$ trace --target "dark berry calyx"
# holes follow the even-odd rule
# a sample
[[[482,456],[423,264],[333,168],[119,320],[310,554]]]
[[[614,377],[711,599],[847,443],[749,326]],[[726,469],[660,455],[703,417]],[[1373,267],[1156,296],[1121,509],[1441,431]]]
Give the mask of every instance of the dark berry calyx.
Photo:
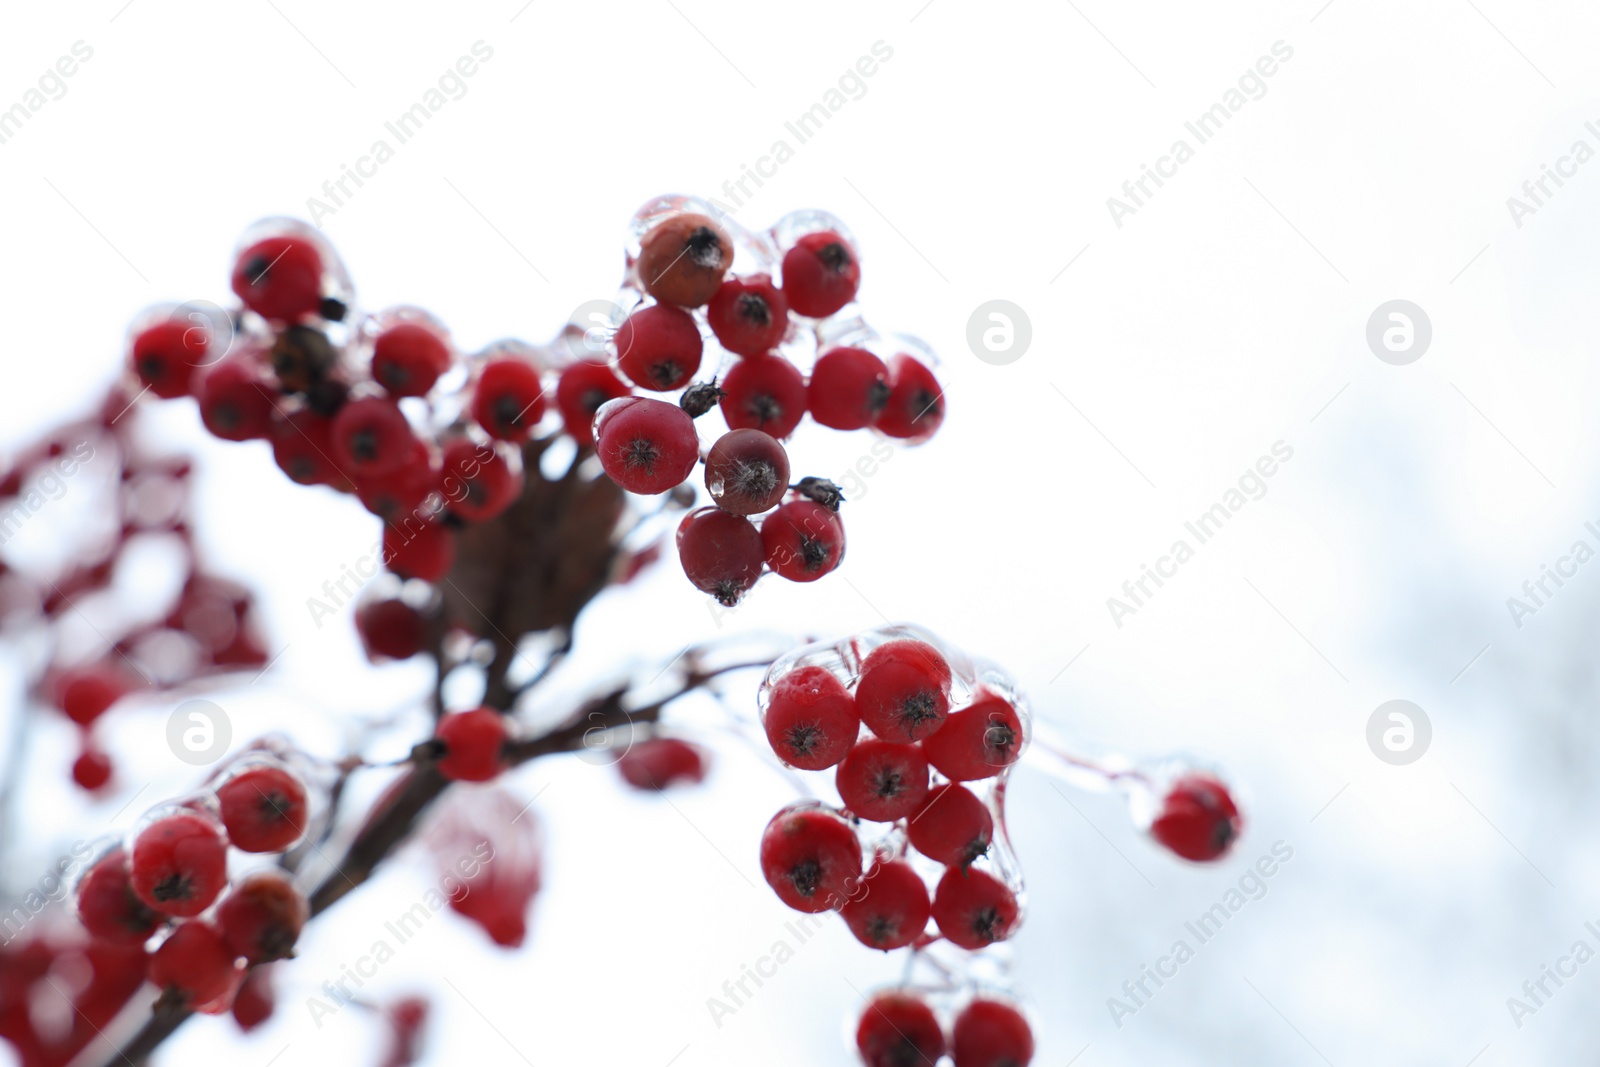
[[[718,269],[724,264],[724,251],[721,238],[716,231],[705,225],[695,230],[685,241],[685,255],[695,266],[706,269]]]
[[[802,496],[836,513],[845,499],[840,486],[828,479],[811,476],[807,476],[791,487]]]
[[[377,460],[380,456],[379,440],[378,436],[373,430],[363,429],[351,434],[348,443],[351,455],[364,463],[369,463]]]
[[[880,412],[886,408],[892,393],[892,388],[884,381],[880,379],[873,382],[868,388],[867,401],[868,410],[875,414]]]
[[[978,859],[987,854],[990,846],[990,838],[985,834],[976,838],[965,847],[961,855],[961,867],[968,867]]]
[[[853,266],[853,258],[848,248],[841,242],[835,241],[823,246],[817,253],[817,258],[826,268],[835,273],[843,273]]]
[[[994,723],[985,731],[984,740],[985,746],[997,756],[999,761],[1003,762],[1007,761],[1017,742],[1016,732],[1009,726],[1002,723]]]
[[[804,569],[808,572],[816,571],[824,568],[831,558],[831,547],[823,540],[800,535],[799,552]]]
[[[809,898],[814,895],[820,884],[822,874],[820,865],[817,861],[809,859],[796,864],[790,871],[790,878],[797,892],[803,897]]]
[[[685,390],[679,400],[679,406],[693,418],[698,418],[717,406],[720,400],[727,395],[725,391],[719,388],[714,380],[709,383],[696,383]]]
[[[895,770],[887,770],[880,773],[874,777],[872,784],[872,793],[880,799],[888,800],[898,797],[904,792],[905,784],[901,774]]]
[[[260,286],[266,279],[273,262],[264,255],[258,254],[249,259],[243,266],[243,272],[250,287]]]
[[[271,822],[286,821],[294,807],[294,802],[281,791],[273,790],[261,794],[258,806],[258,811],[263,821]]]
[[[651,440],[642,437],[633,439],[625,446],[622,457],[625,465],[631,469],[642,469],[648,473],[653,471],[660,457],[660,451]]]
[[[784,739],[788,746],[796,755],[804,757],[810,755],[824,739],[822,730],[814,724],[792,726],[784,735]]]
[[[677,362],[672,360],[664,360],[651,365],[648,372],[649,376],[660,388],[665,389],[669,388],[683,377],[683,370]]]
[[[509,395],[502,395],[495,400],[492,409],[494,419],[502,427],[520,431],[524,426],[524,414],[534,406],[533,402],[524,404],[516,397]]]
[[[336,298],[329,297],[322,300],[319,307],[319,314],[325,321],[343,321],[348,313],[348,306],[342,301]]]
[[[712,592],[713,597],[723,606],[730,608],[736,606],[747,589],[747,584],[741,580],[729,578],[717,582]]]
[[[918,729],[939,718],[939,700],[936,693],[926,690],[919,690],[909,696],[902,702],[899,713],[899,718],[908,735],[914,739]],[[1003,726],[994,729],[1005,729]]]
[[[744,293],[738,298],[737,310],[738,316],[745,321],[754,325],[762,327],[768,326],[772,320],[771,310],[766,300],[760,295],[756,293]]]
[[[975,935],[986,943],[992,943],[1003,938],[1005,930],[1003,921],[997,909],[990,907],[978,909],[972,920],[972,928]]]
[[[768,394],[758,394],[751,397],[746,405],[749,413],[755,416],[759,429],[770,423],[780,421],[783,415],[783,408],[776,398]]]
[[[730,481],[732,490],[736,493],[750,497],[761,498],[771,493],[779,484],[778,473],[772,464],[763,460],[740,462],[736,464]]]
[[[190,900],[193,895],[192,881],[187,876],[177,873],[172,873],[158,881],[151,891],[155,899],[162,902]]]

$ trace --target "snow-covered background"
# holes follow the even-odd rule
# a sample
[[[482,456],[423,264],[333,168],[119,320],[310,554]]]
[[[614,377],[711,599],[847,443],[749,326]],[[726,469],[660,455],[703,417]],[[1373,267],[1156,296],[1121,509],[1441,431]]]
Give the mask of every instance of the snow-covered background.
[[[663,191],[714,195],[760,166],[735,217],[753,227],[805,206],[842,215],[864,247],[864,302],[875,325],[920,335],[940,352],[951,416],[932,445],[895,451],[851,503],[849,560],[815,586],[763,585],[721,626],[672,563],[587,612],[572,670],[670,659],[691,638],[774,628],[835,635],[905,618],[1012,669],[1044,719],[1090,750],[1215,758],[1243,785],[1250,827],[1231,859],[1211,869],[1185,867],[1138,837],[1116,796],[1072,793],[1026,765],[1015,777],[1008,810],[1032,899],[1014,950],[1020,989],[1038,1024],[1040,1065],[1378,1064],[1494,1067],[1593,1060],[1600,962],[1584,966],[1518,1026],[1506,1003],[1600,924],[1593,633],[1600,620],[1600,562],[1582,565],[1519,626],[1506,605],[1600,521],[1600,450],[1595,447],[1600,101],[1592,71],[1600,12],[1576,3],[1452,0],[1194,4],[884,2],[775,5],[684,0],[592,5],[504,0],[466,5],[98,0],[8,8],[0,38],[0,111],[19,101],[80,40],[93,53],[0,148],[0,291],[7,295],[0,435],[11,446],[80,408],[117,372],[126,320],[157,300],[223,299],[233,239],[260,215],[299,214],[432,88],[447,102],[321,224],[350,266],[363,307],[423,303],[470,348],[501,336],[548,338],[581,303],[613,293],[627,217]],[[896,973],[831,923],[732,1017],[714,1023],[705,1001],[782,936],[791,915],[758,882],[754,842],[790,788],[736,744],[721,745],[707,786],[661,799],[621,791],[612,772],[576,760],[540,762],[514,776],[548,832],[548,881],[526,949],[505,955],[452,915],[437,919],[368,985],[376,998],[426,987],[438,1005],[430,1063],[842,1064],[857,992]],[[189,404],[148,414],[172,446],[197,450],[207,557],[260,590],[278,663],[258,684],[218,694],[240,741],[274,725],[334,752],[340,715],[402,708],[428,681],[420,665],[366,668],[347,617],[315,625],[304,602],[372,544],[376,522],[351,501],[289,485],[262,446],[208,442]],[[242,1040],[227,1019],[193,1022],[159,1054],[162,1063],[371,1062],[377,1023],[349,1011],[316,1025],[303,1004],[434,881],[420,859],[402,861],[308,932],[272,1024]],[[127,788],[89,805],[64,780],[73,740],[65,726],[38,737],[15,889],[76,839],[131,822],[144,802],[194,782],[162,741],[166,707],[151,705],[110,722]],[[1266,888],[1120,1028],[1106,1005],[1278,841],[1294,852]],[[1137,613],[1115,620],[1106,604],[1281,441],[1293,456]],[[1368,717],[1391,698],[1416,702],[1432,721],[1432,746],[1416,763],[1392,767],[1367,747]],[[981,361],[965,340],[974,309],[998,298],[1024,309],[1032,342],[1012,363]],[[1414,363],[1380,361],[1367,343],[1368,318],[1392,299],[1424,309],[1433,338]],[[846,470],[873,442],[804,427],[792,448],[808,470]],[[785,126],[820,102],[838,107],[803,145]],[[479,42],[493,53],[470,78],[439,82]],[[1226,122],[1203,142],[1184,125],[1231,101]],[[1131,199],[1146,166],[1167,175]]]

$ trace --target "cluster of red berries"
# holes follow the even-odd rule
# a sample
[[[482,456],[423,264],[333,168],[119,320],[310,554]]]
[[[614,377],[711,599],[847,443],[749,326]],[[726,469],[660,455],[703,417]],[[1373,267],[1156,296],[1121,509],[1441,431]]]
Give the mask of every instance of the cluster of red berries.
[[[524,484],[519,446],[531,438],[547,410],[542,371],[531,346],[505,341],[469,359],[465,374],[452,372],[461,361],[444,326],[416,307],[397,307],[366,316],[355,315],[348,279],[336,254],[318,232],[298,222],[278,219],[259,224],[243,237],[232,271],[232,287],[242,305],[225,313],[201,314],[188,305],[154,309],[137,319],[129,340],[129,365],[148,389],[160,398],[194,397],[206,428],[229,441],[263,440],[270,444],[275,461],[292,481],[349,492],[384,521],[384,565],[403,577],[439,581],[453,566],[457,527],[493,520],[516,501]],[[463,409],[452,419],[441,413],[445,394],[463,393]]]
[[[732,605],[766,569],[795,581],[812,581],[836,567],[844,549],[839,488],[823,478],[802,478],[793,487],[783,444],[808,410],[819,424],[842,430],[868,428],[912,443],[930,438],[944,419],[944,398],[927,353],[913,340],[878,337],[853,313],[861,266],[855,244],[838,221],[819,213],[792,214],[766,234],[751,234],[714,219],[686,198],[663,198],[637,215],[625,291],[635,305],[601,355],[580,326],[571,325],[546,349],[506,340],[464,359],[436,318],[413,306],[359,316],[344,267],[320,233],[291,219],[266,220],[245,233],[235,258],[231,284],[240,304],[226,311],[192,304],[153,308],[135,320],[128,342],[128,365],[147,391],[163,398],[194,397],[206,428],[227,441],[267,441],[278,465],[292,480],[352,494],[384,521],[383,561],[398,576],[437,583],[452,569],[459,527],[494,520],[517,500],[525,484],[521,446],[536,436],[552,404],[568,437],[597,453],[605,472],[627,491],[651,495],[676,488],[704,461],[712,507],[691,514],[679,529],[680,557],[693,584]],[[694,420],[717,406],[729,429],[703,458]],[[696,383],[708,336],[724,349],[726,372]],[[374,620],[375,627],[398,626],[401,649],[415,621]],[[656,393],[681,392],[677,403],[634,395],[633,387]],[[737,254],[756,271],[730,275]],[[811,363],[808,378],[790,357]]]
[[[767,572],[798,582],[815,581],[838,566],[845,548],[838,486],[821,477],[793,478],[784,444],[808,411],[819,425],[846,431],[868,428],[913,443],[932,437],[945,417],[944,397],[924,349],[908,339],[882,339],[865,326],[855,309],[861,274],[858,246],[838,220],[817,211],[791,214],[766,233],[745,232],[702,201],[666,196],[648,204],[635,217],[623,297],[633,305],[611,342],[615,368],[635,387],[653,393],[679,392],[677,403],[640,395],[611,398],[598,408],[594,423],[597,452],[606,472],[623,488],[642,495],[666,492],[686,482],[700,462],[712,505],[686,515],[677,533],[680,562],[691,583],[731,607]],[[727,428],[703,454],[695,420],[718,408]],[[710,378],[698,380],[709,339],[724,352]]]
[[[924,997],[910,990],[887,990],[872,996],[856,1027],[856,1045],[866,1067],[932,1067],[948,1052],[956,1067],[1027,1067],[1034,1054],[1034,1037],[1025,1016],[1015,1005],[995,997],[981,996],[971,999],[955,1016],[948,1036],[933,1008]]]
[[[254,748],[222,770],[207,793],[161,807],[146,816],[128,844],[107,849],[87,869],[76,887],[76,912],[83,927],[93,940],[140,950],[159,932],[165,935],[147,960],[147,975],[169,1004],[212,1014],[228,1010],[244,982],[248,967],[288,957],[309,914],[308,901],[285,872],[276,867],[257,869],[229,884],[229,848],[248,854],[285,853],[304,837],[311,819],[312,800],[304,777],[270,750]],[[258,989],[251,992],[255,1001],[269,995]]]
[[[112,759],[96,741],[94,726],[114,705],[132,693],[156,694],[225,672],[260,668],[269,659],[258,629],[251,595],[244,587],[205,571],[198,558],[189,513],[190,462],[184,458],[147,456],[137,444],[129,397],[114,389],[93,416],[66,424],[0,467],[0,548],[22,533],[30,517],[70,493],[94,494],[104,500],[101,522],[88,522],[68,533],[51,531],[66,565],[62,571],[34,560],[26,567],[0,556],[0,625],[32,627],[50,634],[47,661],[29,684],[32,697],[62,712],[79,730],[80,750],[71,775],[83,790],[98,791],[110,784]],[[117,594],[116,576],[131,552],[156,540],[175,547],[182,567],[177,598],[152,613],[147,603],[127,603],[122,627],[102,612],[95,629],[107,644],[86,660],[76,643],[66,639],[77,623],[80,602]]]
[[[1004,835],[1004,780],[1030,741],[1029,713],[1014,686],[998,669],[973,662],[920,629],[892,627],[794,651],[773,665],[761,688],[760,702],[766,738],[781,761],[800,771],[831,771],[839,806],[816,800],[799,801],[778,812],[761,837],[760,862],[765,878],[783,903],[803,912],[837,911],[861,943],[885,951],[908,947],[919,954],[941,941],[972,953],[1008,939],[1021,923],[1021,881]],[[871,1007],[861,1023],[860,1050],[868,1065],[920,1062],[906,1050],[931,1051],[931,1065],[944,1050],[943,1031],[936,1021],[908,1046],[885,1037],[884,1012]],[[988,1041],[970,1038],[975,1022],[956,1023],[956,1046],[970,1049],[959,1065],[1006,1062],[981,1058]],[[906,989],[887,996],[886,1005],[919,1004],[930,1021],[932,1012]],[[1031,1057],[1031,1035],[1021,1015],[1008,1007],[1020,1025]],[[969,1010],[983,1016],[996,1001],[979,1000]]]

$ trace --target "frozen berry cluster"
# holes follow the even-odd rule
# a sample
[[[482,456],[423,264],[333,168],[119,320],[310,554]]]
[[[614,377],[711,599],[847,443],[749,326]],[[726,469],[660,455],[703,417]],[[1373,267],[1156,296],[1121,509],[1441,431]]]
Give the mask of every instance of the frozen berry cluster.
[[[361,314],[343,263],[319,231],[291,219],[266,219],[243,235],[230,277],[237,304],[227,309],[199,303],[154,307],[134,320],[127,346],[128,365],[144,391],[166,399],[192,396],[210,433],[229,441],[264,441],[289,479],[351,494],[383,521],[382,562],[402,578],[438,583],[452,570],[462,529],[496,520],[523,495],[531,442],[556,423],[580,450],[592,450],[616,485],[635,494],[659,494],[683,485],[701,463],[713,506],[689,514],[678,530],[680,558],[692,583],[730,606],[766,571],[797,581],[813,581],[837,567],[845,546],[838,486],[819,476],[793,479],[784,445],[808,411],[819,424],[840,430],[869,429],[914,444],[932,436],[944,418],[944,396],[920,342],[877,335],[856,312],[861,260],[854,241],[838,221],[818,212],[793,213],[765,234],[744,232],[697,201],[672,196],[652,202],[636,216],[615,336],[597,342],[583,324],[570,324],[546,347],[507,339],[465,356],[436,317],[412,305]],[[408,648],[417,621],[393,604],[362,630],[375,656]],[[716,408],[727,428],[703,454],[695,420]],[[705,358],[708,340],[722,353],[716,365]]]
[[[990,996],[975,996],[960,1009],[947,1032],[927,998],[912,990],[894,989],[879,992],[869,1000],[855,1031],[856,1046],[866,1067],[931,1067],[948,1053],[956,1067],[1026,1067],[1033,1060],[1034,1046],[1033,1032],[1021,1009],[1006,1000]]]
[[[882,952],[909,947],[915,957],[941,942],[973,954],[1011,938],[1022,920],[1022,880],[1004,831],[1005,778],[1029,744],[1031,729],[1027,705],[1011,679],[990,664],[974,661],[923,630],[898,626],[858,634],[841,642],[805,646],[773,664],[758,696],[763,727],[774,754],[796,771],[831,772],[832,793],[790,805],[773,817],[761,839],[762,873],[782,902],[802,912],[837,911],[858,941]],[[930,1065],[945,1051],[944,1031],[915,991],[907,988],[882,996],[863,1016],[857,1042],[868,1065],[922,1062],[908,1052],[927,1054]],[[991,1062],[975,1051],[991,1045],[985,1021],[994,1011],[1010,1012],[1029,1049],[1014,1062],[1024,1066],[1031,1055],[1031,1033],[1020,1012],[1001,1000],[980,998],[967,1005],[954,1029],[959,1067]],[[896,1027],[921,1036],[908,1046],[896,1040]],[[902,1026],[907,1011],[921,1015],[911,1031]]]
[[[816,580],[837,567],[846,549],[838,486],[824,477],[796,475],[784,444],[808,412],[817,424],[840,431],[867,429],[914,444],[929,439],[944,421],[945,401],[925,347],[909,338],[883,338],[868,327],[859,314],[860,252],[840,221],[819,211],[794,212],[763,233],[746,231],[703,201],[674,195],[650,202],[634,218],[622,299],[628,309],[606,351],[619,374],[646,393],[677,393],[677,403],[647,395],[610,398],[598,410],[594,428],[603,469],[623,488],[642,495],[666,492],[689,481],[699,463],[712,505],[685,516],[676,535],[680,560],[690,583],[731,607],[767,572],[798,583]],[[704,449],[695,422],[717,409],[726,428]]]
[[[437,583],[452,569],[459,528],[496,519],[519,498],[524,476],[519,445],[531,439],[547,410],[543,368],[532,346],[505,340],[465,360],[442,323],[421,308],[402,306],[362,315],[354,309],[350,280],[337,254],[319,232],[292,219],[268,219],[241,238],[230,280],[239,305],[225,311],[192,305],[153,308],[134,322],[128,345],[130,367],[150,393],[163,398],[194,397],[207,430],[226,441],[266,441],[283,473],[300,485],[323,485],[354,496],[383,521],[382,557],[386,567],[402,577]]]
[[[309,904],[289,873],[277,866],[259,867],[230,880],[229,851],[253,855],[282,855],[305,838],[321,799],[307,783],[315,779],[298,756],[274,745],[249,748],[217,773],[206,792],[156,807],[142,818],[129,840],[105,849],[86,870],[74,890],[77,916],[92,941],[142,950],[159,934],[160,940],[145,962],[145,975],[173,1008],[218,1014],[229,1009],[244,984],[248,968],[288,957],[309,914]],[[253,989],[252,1001],[271,994]]]
[[[66,423],[0,466],[0,626],[15,634],[33,629],[43,637],[28,656],[30,697],[56,710],[78,728],[79,752],[70,773],[83,790],[101,792],[113,782],[113,761],[97,737],[97,726],[109,711],[129,697],[155,695],[233,671],[260,669],[268,660],[250,592],[206,569],[197,550],[190,512],[191,463],[185,457],[151,455],[139,442],[130,396],[114,389],[91,416]],[[160,603],[129,595],[117,575],[157,545],[174,550],[176,596]],[[89,517],[66,528],[53,523],[46,535],[44,514],[70,496],[94,497],[94,507],[75,510]],[[91,640],[85,640],[82,603],[117,603],[116,612],[97,611]]]

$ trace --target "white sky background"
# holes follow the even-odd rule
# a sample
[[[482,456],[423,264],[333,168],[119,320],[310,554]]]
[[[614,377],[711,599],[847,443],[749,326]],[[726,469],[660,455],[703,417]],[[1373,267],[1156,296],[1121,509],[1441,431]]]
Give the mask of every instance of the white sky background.
[[[117,372],[126,320],[155,301],[225,297],[231,243],[258,216],[296,213],[480,39],[495,57],[326,224],[368,309],[412,301],[435,311],[469,349],[503,335],[545,340],[581,302],[613,294],[627,217],[651,195],[718,192],[881,39],[895,55],[736,217],[753,227],[807,206],[840,214],[862,242],[868,319],[924,338],[942,354],[950,420],[928,448],[898,451],[848,509],[849,557],[838,575],[808,587],[765,582],[719,632],[780,628],[835,634],[906,618],[1010,667],[1042,716],[1092,750],[1202,753],[1242,782],[1251,826],[1231,860],[1213,869],[1186,868],[1136,836],[1115,797],[1058,795],[1044,773],[1018,772],[1009,811],[1032,902],[1014,951],[1044,1064],[1553,1064],[1594,1046],[1595,963],[1516,1029],[1504,1002],[1600,919],[1594,893],[1590,636],[1600,609],[1600,564],[1588,566],[1518,630],[1504,602],[1600,518],[1593,419],[1600,162],[1591,161],[1519,229],[1505,202],[1600,120],[1591,74],[1600,16],[1578,4],[1341,0],[1227,5],[816,3],[802,10],[704,0],[628,4],[348,5],[99,0],[12,10],[0,41],[0,107],[82,39],[95,55],[0,153],[7,331],[0,424],[10,445],[79,410]],[[511,779],[542,815],[549,838],[547,881],[526,950],[503,955],[456,917],[440,918],[368,987],[379,997],[429,987],[438,1009],[431,1063],[841,1064],[856,993],[896,972],[833,924],[719,1030],[704,1001],[767,949],[792,917],[759,882],[755,842],[789,787],[726,743],[708,786],[661,801],[623,793],[612,775],[575,761],[539,763]],[[147,421],[201,459],[201,530],[211,563],[260,589],[279,666],[251,690],[220,695],[241,741],[273,725],[326,752],[339,741],[330,714],[390,710],[423,690],[420,666],[366,669],[346,617],[316,629],[303,602],[371,545],[377,525],[355,502],[288,484],[262,447],[206,442],[190,405],[170,404]],[[374,1024],[347,1012],[315,1029],[302,1003],[431,883],[426,865],[402,862],[308,933],[272,1025],[241,1043],[228,1020],[189,1024],[163,1062],[239,1061],[372,1062]],[[719,628],[671,561],[587,614],[574,671],[664,659]],[[1104,1003],[1281,838],[1295,858],[1147,1007],[1115,1029]],[[1145,608],[1116,628],[1104,603],[1280,439],[1295,457]],[[1105,203],[1281,39],[1294,58],[1136,214],[1114,225]],[[72,752],[64,726],[41,739],[26,842],[40,870],[63,844],[101,828],[130,794],[88,806],[62,782]],[[126,783],[152,781],[150,799],[194,783],[162,743],[165,706],[110,719]],[[1409,768],[1379,763],[1363,739],[1371,710],[1393,697],[1417,701],[1433,719],[1433,749]],[[982,364],[964,344],[967,315],[993,297],[1017,302],[1032,318],[1033,346],[1011,366]],[[1409,367],[1380,363],[1363,339],[1372,309],[1396,297],[1421,304],[1433,322],[1432,349]],[[790,450],[798,469],[839,472],[873,443],[805,425]]]

